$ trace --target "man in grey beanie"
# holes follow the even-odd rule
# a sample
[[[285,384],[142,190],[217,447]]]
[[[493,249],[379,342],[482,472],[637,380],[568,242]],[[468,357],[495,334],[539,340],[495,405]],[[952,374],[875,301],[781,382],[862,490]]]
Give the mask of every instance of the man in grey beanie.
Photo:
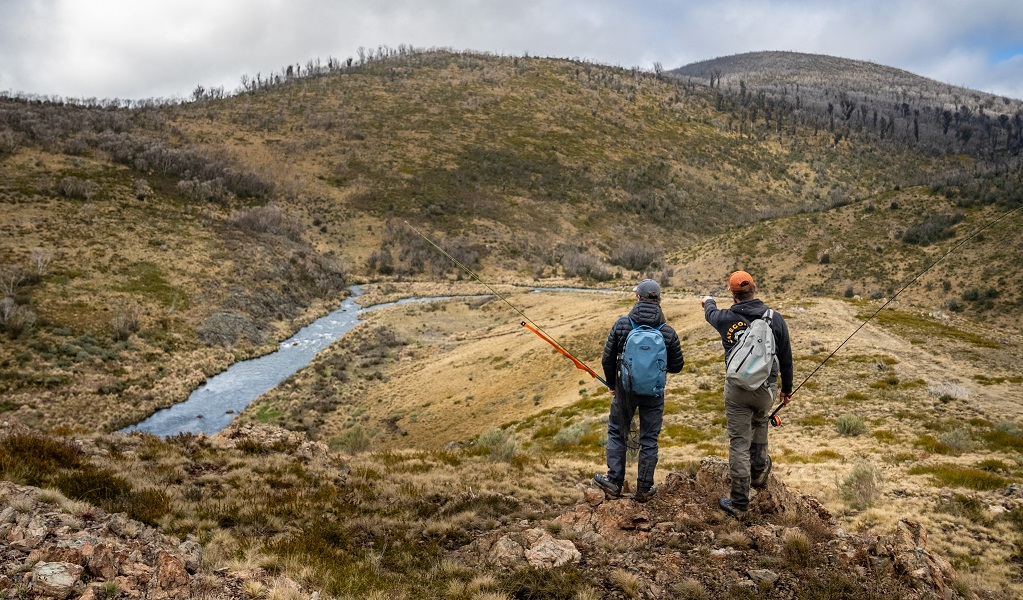
[[[640,423],[640,446],[637,488],[634,499],[645,503],[655,495],[654,472],[658,459],[658,438],[663,421],[664,389],[652,395],[640,395],[629,393],[620,376],[622,357],[629,335],[642,326],[658,331],[662,337],[666,354],[666,373],[680,373],[685,363],[677,332],[666,322],[660,307],[661,293],[660,286],[652,279],[645,279],[634,288],[637,301],[628,315],[619,318],[611,329],[604,348],[602,363],[606,381],[613,394],[609,417],[606,451],[608,469],[607,474],[594,474],[593,481],[604,491],[606,496],[613,498],[621,497],[625,479],[626,441],[633,415],[638,411]]]

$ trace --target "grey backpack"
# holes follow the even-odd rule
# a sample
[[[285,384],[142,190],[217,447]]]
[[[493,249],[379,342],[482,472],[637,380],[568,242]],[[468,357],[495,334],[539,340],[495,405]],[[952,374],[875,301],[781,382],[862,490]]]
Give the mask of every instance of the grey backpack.
[[[741,336],[726,358],[726,380],[734,383],[747,390],[756,390],[765,384],[777,361],[775,337],[771,326],[774,314],[773,310],[769,309],[762,317],[753,321],[740,335]]]

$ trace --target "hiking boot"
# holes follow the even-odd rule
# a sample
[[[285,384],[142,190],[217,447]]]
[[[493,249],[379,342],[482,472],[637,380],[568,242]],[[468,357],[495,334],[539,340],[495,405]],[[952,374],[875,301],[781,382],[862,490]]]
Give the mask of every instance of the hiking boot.
[[[653,486],[646,489],[638,489],[634,496],[634,500],[641,503],[644,503],[650,500],[655,496],[657,492],[657,486]]]
[[[607,498],[621,498],[621,486],[614,483],[608,479],[606,475],[600,474],[598,473],[593,476],[593,480],[596,484],[599,487],[603,490]]]
[[[769,476],[772,470],[772,461],[769,455],[766,460],[766,466],[764,470],[751,478],[751,487],[757,489],[761,489],[767,486]]]
[[[719,505],[721,509],[729,515],[737,519],[743,519],[747,513],[747,509],[738,507],[732,500],[731,498],[726,497],[720,499]]]

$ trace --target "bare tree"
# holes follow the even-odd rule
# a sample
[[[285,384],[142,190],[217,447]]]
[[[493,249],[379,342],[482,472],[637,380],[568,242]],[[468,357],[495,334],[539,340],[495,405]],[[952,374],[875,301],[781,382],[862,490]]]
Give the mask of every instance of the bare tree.
[[[53,253],[43,248],[35,248],[31,251],[30,260],[35,273],[36,277],[41,278],[45,276],[53,259]]]
[[[0,269],[0,292],[5,297],[14,297],[18,288],[24,280],[25,277],[21,270],[16,268],[5,267]]]

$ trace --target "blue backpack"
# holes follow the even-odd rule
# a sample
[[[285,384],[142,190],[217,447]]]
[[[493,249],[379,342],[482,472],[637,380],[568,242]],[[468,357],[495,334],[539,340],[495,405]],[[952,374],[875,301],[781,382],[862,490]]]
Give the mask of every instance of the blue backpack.
[[[663,395],[666,382],[667,366],[667,351],[663,336],[660,332],[663,323],[655,328],[645,325],[637,325],[629,318],[632,330],[627,337],[620,364],[620,386],[628,395],[651,396]]]

